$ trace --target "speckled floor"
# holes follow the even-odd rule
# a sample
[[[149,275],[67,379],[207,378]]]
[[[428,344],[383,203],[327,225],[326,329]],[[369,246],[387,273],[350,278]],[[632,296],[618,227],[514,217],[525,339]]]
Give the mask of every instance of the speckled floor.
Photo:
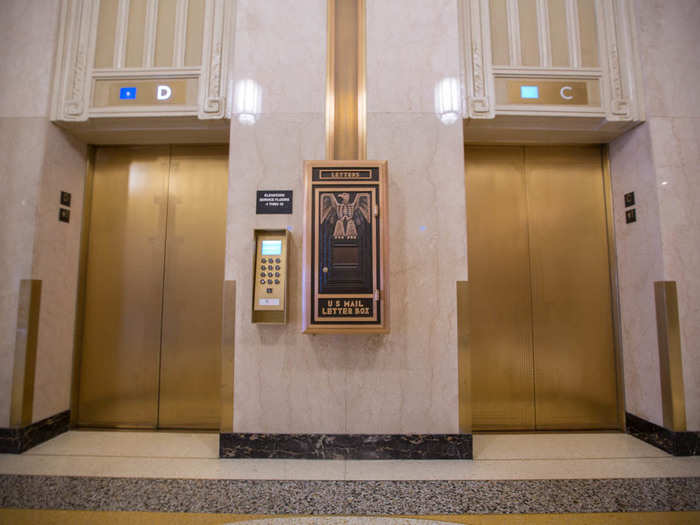
[[[617,513],[612,516],[630,516],[640,512],[673,512],[673,520],[680,516],[700,524],[699,515],[686,513],[700,510],[700,457],[675,458],[628,435],[612,433],[596,434],[476,435],[473,461],[331,461],[218,459],[216,434],[72,431],[18,456],[0,455],[0,523],[35,523],[6,518],[11,509],[24,509],[38,519],[47,512],[74,511],[76,518],[84,512],[121,519],[125,513],[136,512],[134,518],[160,512],[173,519],[215,515],[218,524],[223,515],[249,518],[253,515],[315,515],[313,523],[336,525],[320,516],[450,516],[449,522],[464,516],[460,523],[483,523],[475,519],[491,515],[533,517],[538,514],[575,516],[579,513]],[[657,523],[685,523],[681,521],[661,521]],[[503,523],[547,523],[533,521]],[[618,523],[654,523],[648,521]]]

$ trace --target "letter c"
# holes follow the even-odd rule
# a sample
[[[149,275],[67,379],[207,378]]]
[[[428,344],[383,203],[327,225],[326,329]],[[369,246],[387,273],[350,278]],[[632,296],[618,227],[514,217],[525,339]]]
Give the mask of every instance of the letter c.
[[[563,99],[568,100],[574,99],[573,95],[571,95],[565,94],[565,90],[571,92],[573,87],[569,86],[565,86],[560,89],[560,95]]]

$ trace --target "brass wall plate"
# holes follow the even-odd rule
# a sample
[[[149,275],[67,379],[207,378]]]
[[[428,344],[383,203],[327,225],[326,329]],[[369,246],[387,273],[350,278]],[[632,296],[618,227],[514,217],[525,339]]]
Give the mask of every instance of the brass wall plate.
[[[306,161],[305,166],[305,191],[303,257],[303,293],[302,304],[304,333],[385,333],[389,331],[388,312],[388,270],[387,161]]]

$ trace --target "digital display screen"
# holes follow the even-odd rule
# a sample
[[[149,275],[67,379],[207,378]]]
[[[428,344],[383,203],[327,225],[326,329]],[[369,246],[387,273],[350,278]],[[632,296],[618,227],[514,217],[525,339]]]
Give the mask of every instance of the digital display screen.
[[[282,251],[282,240],[262,240],[262,256],[275,255],[281,255]]]
[[[120,91],[119,98],[123,100],[134,100],[136,97],[137,88],[135,87],[122,87],[124,88],[120,88]]]
[[[520,88],[521,98],[526,99],[539,99],[539,91],[538,86],[521,86]]]

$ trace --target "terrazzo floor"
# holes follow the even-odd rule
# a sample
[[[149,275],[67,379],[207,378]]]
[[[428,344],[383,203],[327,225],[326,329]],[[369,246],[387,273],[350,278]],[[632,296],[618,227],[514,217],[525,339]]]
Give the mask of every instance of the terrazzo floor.
[[[70,431],[21,455],[0,455],[0,523],[57,523],[84,523],[80,521],[60,521],[63,512],[71,512],[74,519],[97,519],[86,523],[115,523],[131,512],[135,524],[149,515],[156,524],[160,512],[165,514],[162,523],[198,523],[190,520],[201,516],[201,523],[232,523],[258,516],[296,515],[295,521],[269,521],[269,525],[288,523],[310,524],[377,523],[359,516],[399,516],[432,518],[442,514],[459,523],[501,523],[477,520],[492,517],[534,519],[541,513],[547,520],[561,513],[572,520],[580,513],[590,521],[550,521],[560,523],[700,523],[700,472],[700,457],[675,458],[631,436],[617,433],[475,435],[473,461],[388,461],[252,460],[218,459],[218,434],[182,433]],[[591,521],[607,513],[616,518],[645,517],[642,521]],[[360,521],[328,521],[327,516],[357,516]],[[299,515],[315,515],[311,521],[299,522]],[[502,521],[506,523],[551,523],[547,521]]]

